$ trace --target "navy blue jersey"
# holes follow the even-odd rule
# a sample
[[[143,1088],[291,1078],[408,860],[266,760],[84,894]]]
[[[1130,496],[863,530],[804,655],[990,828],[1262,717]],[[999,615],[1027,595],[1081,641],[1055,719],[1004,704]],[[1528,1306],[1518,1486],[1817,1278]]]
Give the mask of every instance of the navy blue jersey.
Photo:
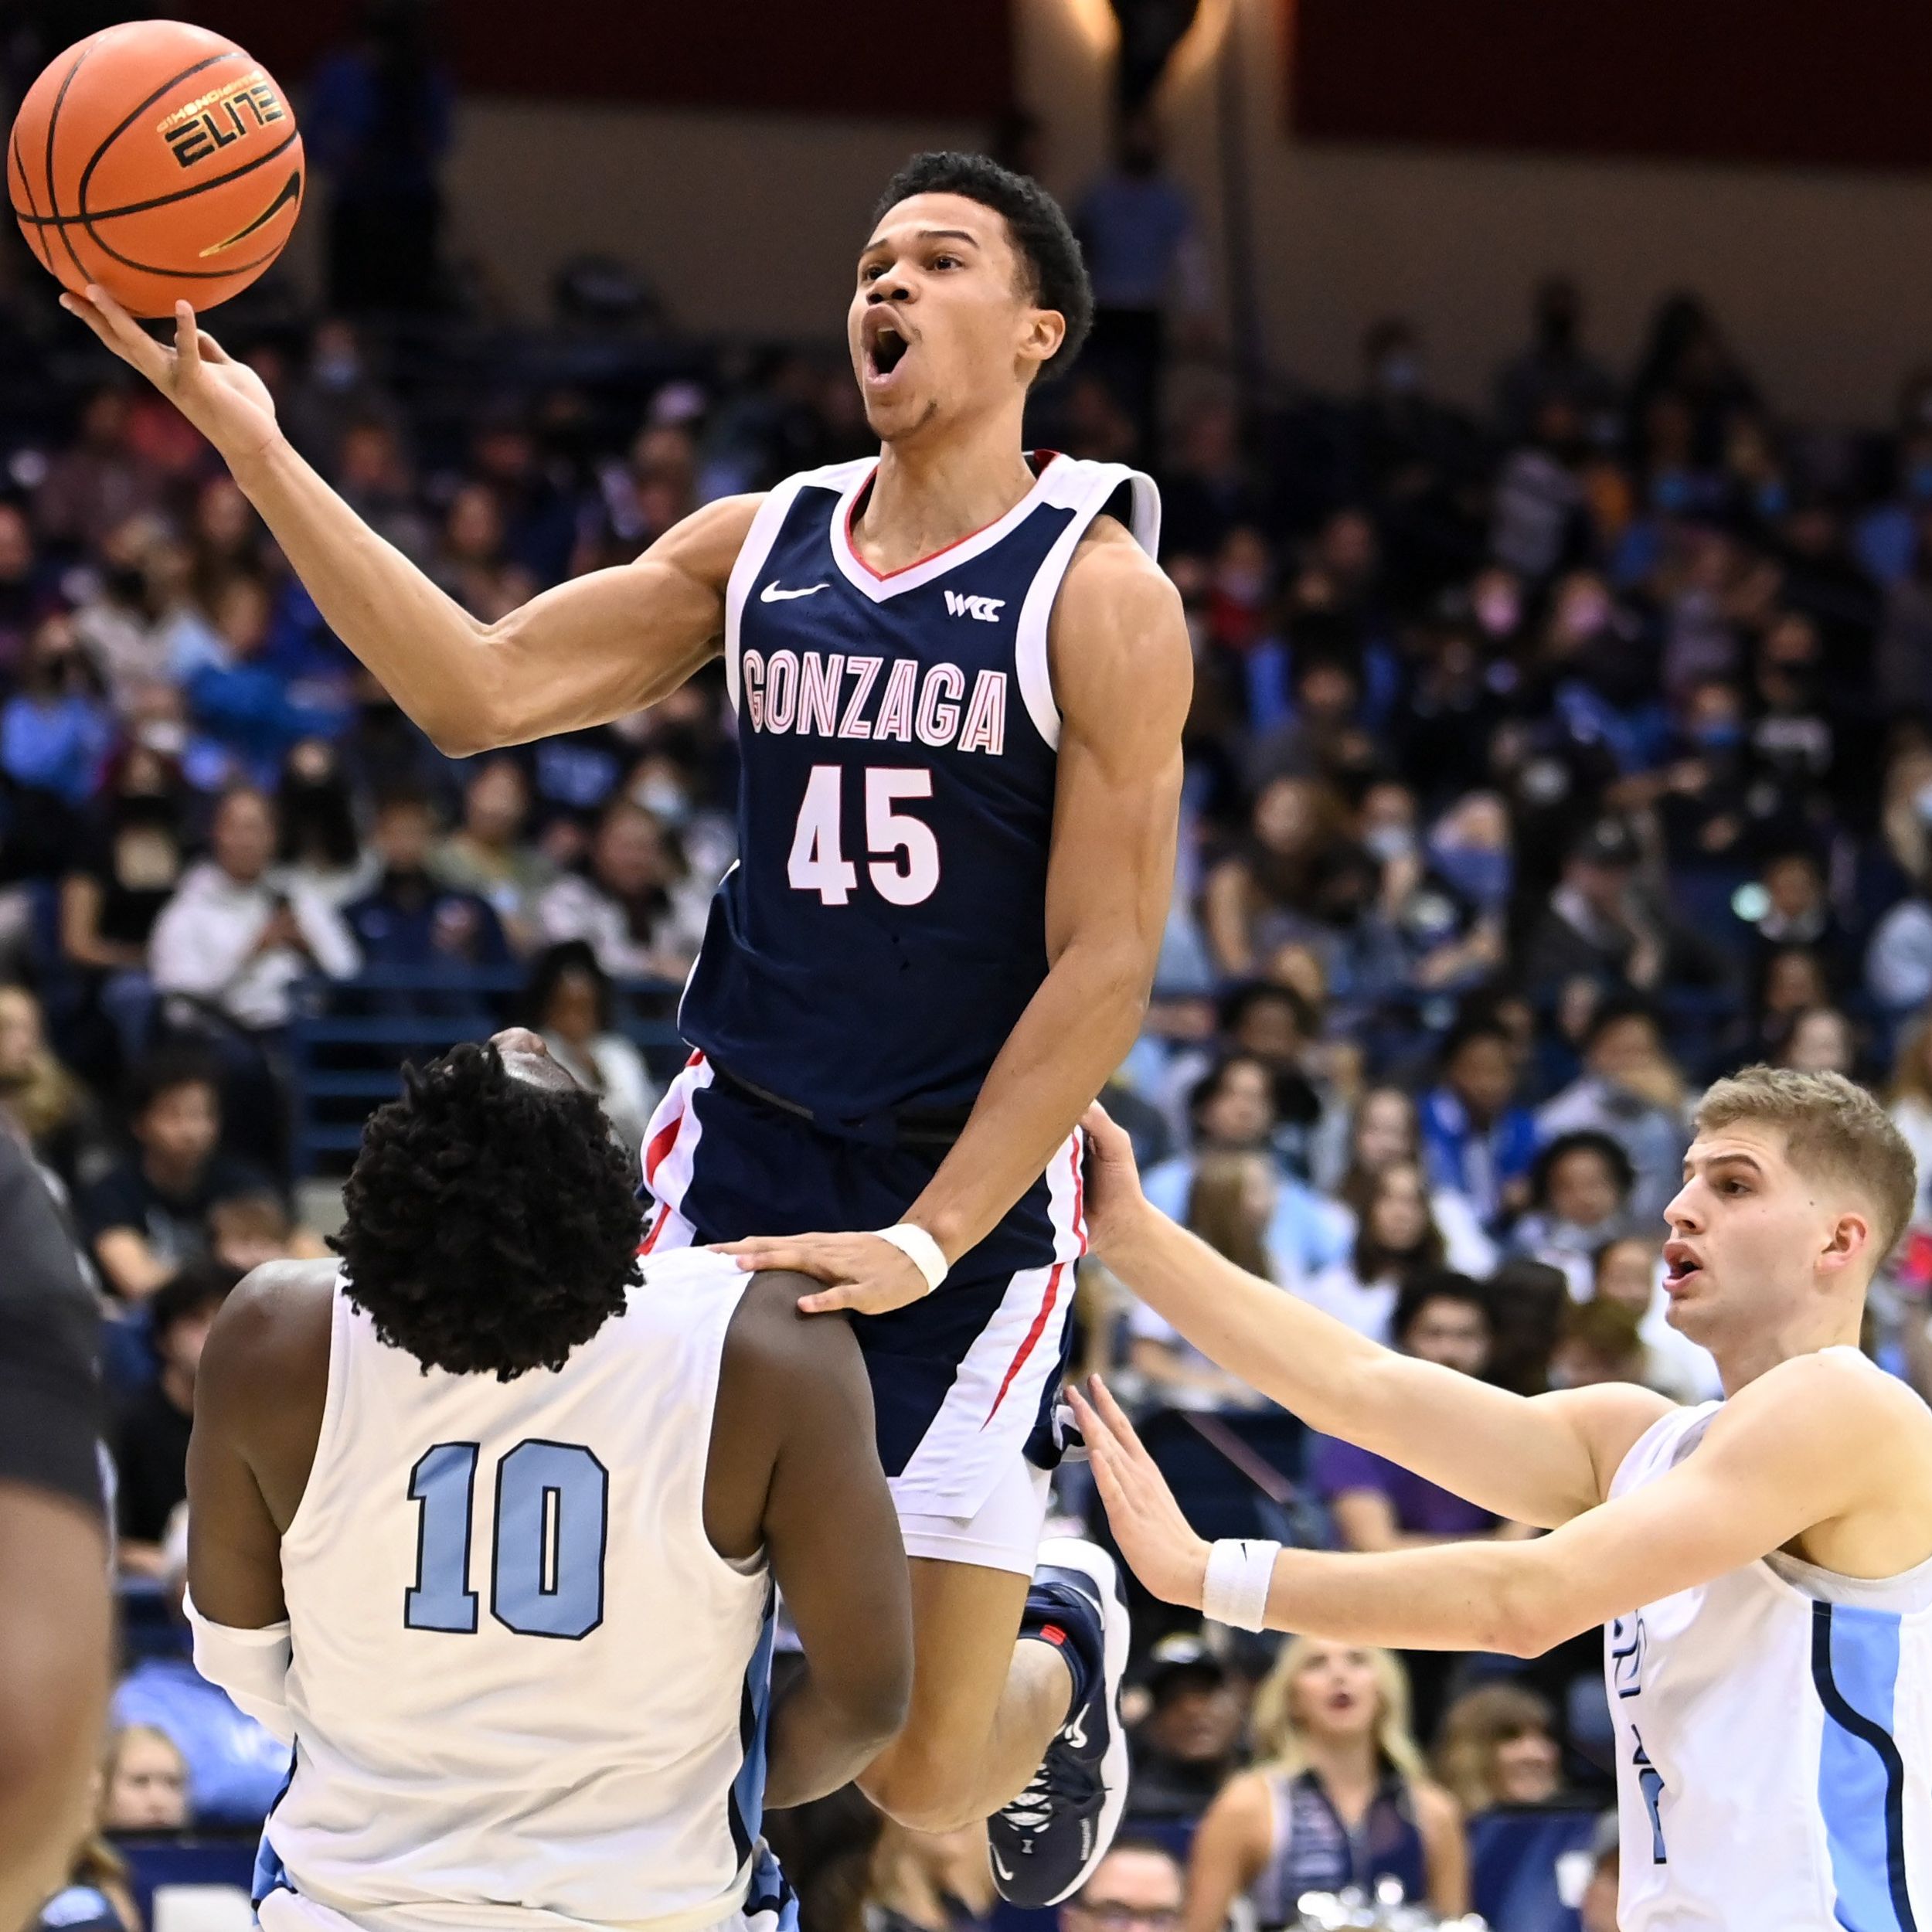
[[[1150,555],[1157,542],[1159,505],[1151,481],[1125,468],[1043,454],[1034,489],[1000,520],[945,550],[888,576],[874,572],[852,549],[850,524],[876,466],[871,458],[794,476],[771,492],[756,515],[726,590],[726,662],[740,738],[740,861],[721,884],[679,1016],[685,1036],[724,1070],[811,1111],[822,1125],[866,1135],[889,1128],[893,1114],[968,1106],[1047,970],[1044,916],[1060,725],[1048,668],[1048,621],[1068,563],[1094,518],[1115,502]]]

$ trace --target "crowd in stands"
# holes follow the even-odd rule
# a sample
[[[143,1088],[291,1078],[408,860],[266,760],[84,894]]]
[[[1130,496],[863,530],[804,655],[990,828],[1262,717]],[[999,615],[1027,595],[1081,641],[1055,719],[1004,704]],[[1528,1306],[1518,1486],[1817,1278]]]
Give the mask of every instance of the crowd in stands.
[[[1747,1061],[1844,1071],[1882,1088],[1921,1160],[1932,1155],[1932,367],[1906,378],[1893,422],[1855,430],[1788,423],[1697,300],[1665,301],[1634,366],[1614,369],[1592,349],[1580,291],[1552,280],[1481,410],[1435,395],[1418,326],[1395,318],[1369,332],[1355,392],[1237,396],[1222,376],[1138,336],[1036,398],[1038,446],[1151,467],[1196,652],[1180,865],[1146,1029],[1104,1097],[1137,1144],[1150,1197],[1231,1259],[1390,1345],[1523,1392],[1621,1377],[1696,1402],[1719,1393],[1711,1360],[1664,1321],[1658,1249],[1699,1087]],[[425,1049],[527,1019],[634,1145],[677,1054],[668,1015],[733,844],[734,724],[715,665],[649,714],[467,761],[440,755],[331,635],[244,498],[170,407],[108,366],[34,281],[18,277],[0,327],[0,1123],[31,1147],[70,1212],[103,1297],[131,1655],[101,1780],[104,1830],[254,1824],[280,1782],[273,1751],[185,1660],[178,1618],[185,1447],[199,1350],[224,1294],[262,1259],[321,1250],[299,1185],[330,1162],[290,1125],[316,1015],[382,1015],[418,1027]],[[702,502],[869,448],[850,378],[834,350],[690,342],[577,307],[554,328],[509,330],[463,318],[310,321],[271,281],[217,325],[267,383],[291,437],[377,530],[485,620],[573,573],[626,560]],[[1298,1639],[1271,1655],[1142,1606],[1131,1834],[1064,1916],[1067,1932],[1212,1932],[1243,1895],[1264,1927],[1293,1922],[1300,1894],[1389,1878],[1450,1913],[1470,1900],[1466,1822],[1497,1808],[1605,1801],[1607,1719],[1591,1642],[1541,1660],[1389,1657]],[[1134,1400],[1189,1509],[1368,1549],[1526,1533],[1346,1444],[1311,1440],[1094,1269],[1083,1284],[1081,1352]],[[830,1817],[816,1932],[860,1923],[957,1932],[991,1909],[971,1849]],[[1881,1280],[1867,1345],[1931,1396],[1932,1198]],[[76,1875],[125,1924],[124,1877],[104,1839]],[[1067,1512],[1093,1510],[1077,1464],[1060,1485]],[[1577,1923],[1611,1923],[1587,1872]]]

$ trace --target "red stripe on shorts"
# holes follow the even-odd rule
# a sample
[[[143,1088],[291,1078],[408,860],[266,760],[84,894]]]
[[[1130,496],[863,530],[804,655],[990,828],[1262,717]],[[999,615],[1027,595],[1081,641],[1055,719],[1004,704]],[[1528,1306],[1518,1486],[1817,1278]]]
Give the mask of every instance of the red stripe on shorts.
[[[1040,1308],[1009,1367],[981,1429],[989,1425],[1002,1403],[1006,1393],[1039,1342],[1056,1301],[1064,1264],[1056,1264],[1051,1270]]]

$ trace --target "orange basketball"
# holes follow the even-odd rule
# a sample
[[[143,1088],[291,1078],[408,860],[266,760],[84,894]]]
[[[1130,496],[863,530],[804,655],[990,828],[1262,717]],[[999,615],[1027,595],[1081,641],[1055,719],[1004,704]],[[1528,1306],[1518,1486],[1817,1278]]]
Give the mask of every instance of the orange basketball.
[[[109,28],[80,42],[52,61],[26,95],[10,135],[7,172],[14,209],[34,253],[70,291],[96,282],[137,317],[168,316],[181,298],[203,310],[243,290],[274,260],[292,232],[304,191],[304,155],[292,110],[278,86],[245,52],[221,36],[185,22],[153,19]]]

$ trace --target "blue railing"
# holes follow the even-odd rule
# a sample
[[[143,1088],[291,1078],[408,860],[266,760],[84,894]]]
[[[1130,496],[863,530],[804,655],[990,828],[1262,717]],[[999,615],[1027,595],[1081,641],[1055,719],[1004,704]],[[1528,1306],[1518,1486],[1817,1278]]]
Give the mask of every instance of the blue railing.
[[[390,968],[370,970],[349,980],[308,981],[299,991],[289,1045],[294,1097],[293,1163],[298,1176],[345,1168],[359,1145],[368,1114],[397,1094],[403,1063],[430,1058],[464,1040],[481,1040],[505,1026],[524,1022],[525,978],[519,970],[474,970],[458,973]],[[636,1045],[657,1077],[668,1080],[685,1053],[674,1024],[678,988],[668,981],[637,981],[619,985],[613,1024]]]

